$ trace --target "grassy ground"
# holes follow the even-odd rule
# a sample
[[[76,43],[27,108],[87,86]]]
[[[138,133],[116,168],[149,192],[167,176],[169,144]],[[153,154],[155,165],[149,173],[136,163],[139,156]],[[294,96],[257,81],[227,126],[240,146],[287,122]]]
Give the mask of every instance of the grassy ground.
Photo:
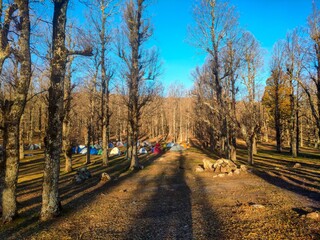
[[[320,239],[320,221],[303,218],[306,213],[313,211],[320,211],[320,151],[304,148],[298,158],[292,159],[288,153],[278,154],[272,145],[263,144],[259,148],[259,154],[255,156],[255,165],[250,173],[221,178],[213,178],[211,172],[197,173],[194,170],[197,165],[202,163],[203,158],[217,158],[198,148],[194,147],[182,153],[166,153],[161,156],[146,156],[141,160],[146,167],[140,171],[127,171],[128,161],[121,157],[112,158],[108,167],[102,167],[100,156],[93,157],[92,163],[87,166],[93,177],[82,184],[72,182],[75,172],[65,174],[63,161],[61,167],[60,190],[63,212],[59,218],[43,223],[38,222],[41,200],[41,192],[43,161],[42,151],[29,151],[34,155],[26,157],[21,164],[18,188],[19,216],[13,223],[0,226],[0,239],[242,239]],[[75,155],[73,163],[76,170],[84,166],[85,156]],[[237,164],[244,164],[246,160],[246,150],[240,146]],[[108,172],[115,180],[106,183],[99,180],[102,172]],[[300,163],[302,168],[293,168],[294,163]],[[262,205],[264,208],[255,208],[256,204]]]

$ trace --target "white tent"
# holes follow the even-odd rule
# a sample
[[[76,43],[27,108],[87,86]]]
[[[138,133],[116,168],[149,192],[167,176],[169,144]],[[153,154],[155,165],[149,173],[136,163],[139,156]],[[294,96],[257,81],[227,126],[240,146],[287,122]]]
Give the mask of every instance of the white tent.
[[[115,155],[121,155],[121,150],[120,152],[119,148],[115,147],[111,150],[110,155],[114,156]]]
[[[87,152],[87,148],[85,146],[80,152],[80,154],[86,154]]]
[[[140,148],[139,150],[139,154],[147,154],[147,150],[144,148]]]
[[[169,148],[171,148],[174,144],[175,143],[171,142],[169,143],[168,143],[166,147]]]
[[[176,152],[185,150],[182,146],[178,144],[174,144],[171,148],[170,151],[172,151]]]

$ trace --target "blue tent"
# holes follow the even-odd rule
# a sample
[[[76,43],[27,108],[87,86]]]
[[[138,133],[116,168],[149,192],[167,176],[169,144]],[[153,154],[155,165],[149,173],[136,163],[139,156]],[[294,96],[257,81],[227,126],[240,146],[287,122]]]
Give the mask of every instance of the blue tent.
[[[75,146],[73,147],[72,148],[72,154],[76,154],[77,152],[77,147]]]
[[[98,150],[96,148],[92,147],[90,147],[90,155],[98,155]]]

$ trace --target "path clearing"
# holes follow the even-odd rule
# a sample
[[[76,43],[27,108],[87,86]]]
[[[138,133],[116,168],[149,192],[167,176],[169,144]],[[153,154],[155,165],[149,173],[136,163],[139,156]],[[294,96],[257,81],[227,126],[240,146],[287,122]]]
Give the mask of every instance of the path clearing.
[[[32,239],[320,239],[320,223],[314,220],[301,218],[301,212],[308,208],[320,209],[319,201],[313,200],[270,184],[252,173],[222,178],[213,178],[211,173],[197,173],[193,171],[205,155],[189,151],[182,153],[176,153],[168,152],[154,161],[144,169],[126,178],[118,180],[116,184],[104,189],[97,195],[93,196],[88,203],[74,209],[67,209],[66,213],[51,223],[39,228],[41,232],[26,234],[18,232],[9,239],[27,238]],[[256,204],[264,206],[259,208]]]

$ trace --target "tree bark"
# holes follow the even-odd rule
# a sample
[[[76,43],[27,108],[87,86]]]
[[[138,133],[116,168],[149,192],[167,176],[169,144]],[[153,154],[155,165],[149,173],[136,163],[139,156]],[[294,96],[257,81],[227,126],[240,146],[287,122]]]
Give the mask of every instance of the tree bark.
[[[49,93],[48,120],[48,127],[45,139],[45,164],[43,182],[42,202],[41,215],[41,220],[44,221],[52,218],[60,214],[61,206],[59,196],[59,190],[60,156],[62,145],[62,131],[63,111],[64,89],[64,79],[66,70],[67,52],[65,45],[65,34],[67,14],[68,0],[54,0],[53,30],[52,43],[52,51],[53,57],[51,61],[51,72]]]
[[[17,79],[16,92],[13,100],[10,105],[5,106],[3,138],[4,152],[1,167],[5,171],[1,171],[1,184],[4,176],[4,182],[2,198],[2,218],[4,222],[10,221],[17,215],[16,196],[16,191],[19,166],[19,157],[20,159],[19,150],[20,147],[19,142],[19,137],[20,133],[19,128],[22,115],[26,104],[26,100],[31,78],[31,68],[30,45],[30,30],[29,7],[29,1],[16,0],[15,2],[19,11],[19,23],[21,28],[19,37],[20,73],[19,79]]]
[[[253,154],[254,156],[253,149],[253,142],[252,140],[254,139],[251,139],[247,141],[248,158],[248,164],[250,165],[254,165],[254,159]]]
[[[86,164],[90,164],[91,163],[90,148],[91,138],[92,132],[92,128],[91,121],[88,125],[87,123],[87,145],[86,143],[87,148],[86,159]]]
[[[3,135],[4,161],[5,165],[4,166],[5,172],[4,181],[4,185],[2,199],[2,218],[4,222],[10,222],[15,217],[17,212],[16,197],[17,180],[18,176],[19,164],[19,123],[14,124],[16,123],[6,123],[3,131]]]

